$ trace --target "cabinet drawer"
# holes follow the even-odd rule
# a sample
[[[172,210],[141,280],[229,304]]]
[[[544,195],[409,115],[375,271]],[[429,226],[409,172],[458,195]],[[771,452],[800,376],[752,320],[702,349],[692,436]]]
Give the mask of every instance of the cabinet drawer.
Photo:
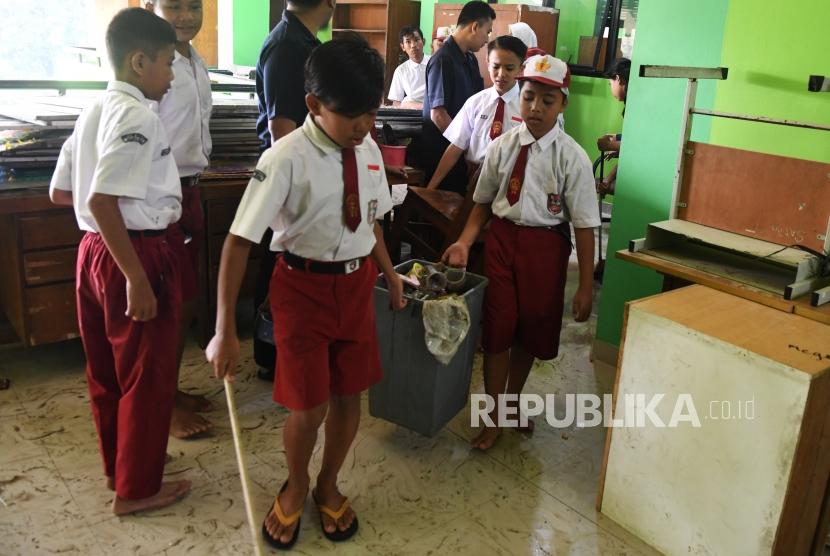
[[[69,211],[64,213],[53,213],[38,215],[31,215],[18,218],[19,231],[23,250],[29,250],[53,247],[60,247],[78,244],[84,233],[78,228],[76,219],[73,212]]]
[[[76,311],[75,286],[74,281],[47,286],[28,288],[24,291],[25,303],[28,319],[28,332],[27,345],[32,346],[75,338],[79,336]]]
[[[26,284],[31,286],[63,281],[74,281],[78,247],[71,247],[62,249],[43,251],[37,251],[24,254],[23,259],[23,265]]]

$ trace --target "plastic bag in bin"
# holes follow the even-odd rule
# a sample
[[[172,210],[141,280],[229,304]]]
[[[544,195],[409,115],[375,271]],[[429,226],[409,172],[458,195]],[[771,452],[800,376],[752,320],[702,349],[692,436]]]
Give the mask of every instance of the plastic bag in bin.
[[[463,297],[452,295],[433,300],[424,300],[423,305],[422,317],[425,330],[425,340],[428,351],[440,362],[444,365],[448,365],[465,339],[470,328],[470,315],[466,301]]]

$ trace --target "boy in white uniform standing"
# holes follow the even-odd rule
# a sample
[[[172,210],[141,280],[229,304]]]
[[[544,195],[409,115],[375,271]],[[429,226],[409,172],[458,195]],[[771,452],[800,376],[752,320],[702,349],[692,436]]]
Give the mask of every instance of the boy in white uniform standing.
[[[444,137],[450,142],[427,186],[428,189],[436,189],[465,152],[469,170],[468,175],[472,175],[484,159],[487,149],[493,140],[522,123],[519,106],[519,87],[516,78],[521,72],[527,49],[524,43],[518,38],[509,36],[501,36],[488,43],[488,66],[490,77],[494,85],[474,95],[467,100],[444,133]]]
[[[80,228],[86,232],[79,247],[76,277],[77,310],[81,335],[87,359],[87,381],[108,487],[116,492],[111,509],[118,515],[167,506],[190,490],[190,481],[161,482],[176,386],[178,337],[181,302],[180,259],[167,228],[173,228],[181,215],[181,190],[167,135],[157,115],[149,107],[149,101],[159,101],[171,83],[175,33],[167,22],[138,7],[119,11],[107,28],[106,43],[117,80],[110,82],[106,93],[80,116],[73,133],[62,148],[49,193],[54,203],[73,205]]]
[[[395,69],[387,98],[392,102],[393,106],[421,110],[423,106],[423,101],[426,83],[426,69],[429,58],[424,52],[424,39],[422,31],[415,25],[407,25],[402,28],[399,34],[400,47],[408,55],[409,59]]]
[[[588,320],[592,306],[594,229],[600,222],[591,162],[584,151],[557,123],[558,116],[566,106],[570,73],[566,63],[549,55],[536,55],[527,60],[522,80],[520,107],[524,123],[495,140],[486,155],[473,198],[476,204],[458,241],[448,248],[443,258],[453,266],[465,266],[470,247],[489,220],[490,226],[485,245],[485,274],[490,281],[485,294],[483,335],[485,392],[497,402],[502,394],[520,394],[535,358],[550,360],[558,354],[568,260],[571,251],[570,226],[574,226],[579,272],[579,285],[573,301],[573,315],[578,322]],[[499,414],[497,410],[490,414],[492,420],[473,441],[473,447],[485,450],[491,447],[499,435]]]
[[[181,233],[179,240],[183,243],[186,259],[182,265],[182,281],[183,301],[179,353],[179,366],[187,333],[197,313],[198,275],[200,255],[204,248],[204,218],[198,184],[200,174],[208,166],[212,145],[209,128],[212,105],[210,78],[205,63],[190,43],[201,29],[203,18],[203,0],[153,0],[146,3],[145,7],[170,23],[176,32],[176,46],[173,70],[175,78],[169,90],[159,104],[158,111],[171,142],[172,153],[176,162],[182,189],[182,216],[179,223]],[[178,438],[188,438],[208,430],[212,424],[194,412],[212,410],[212,404],[202,396],[191,395],[178,390],[171,423],[171,435]]]
[[[311,484],[308,467],[320,425],[326,420],[322,467],[311,492],[319,511],[324,536],[333,541],[343,541],[356,534],[358,519],[347,498],[338,489],[338,475],[356,434],[360,418],[360,394],[382,378],[374,316],[373,291],[379,267],[387,281],[393,309],[405,306],[402,282],[391,264],[378,220],[393,207],[379,149],[369,136],[383,95],[383,60],[362,38],[356,35],[324,43],[312,52],[305,67],[306,103],[310,112],[302,126],[279,140],[262,155],[224,244],[219,273],[216,334],[205,351],[218,379],[235,373],[240,352],[235,323],[235,307],[251,244],[257,243],[269,226],[274,232],[270,250],[281,253],[273,272],[269,291],[278,362],[273,399],[290,410],[283,433],[288,476],[262,526],[263,537],[275,548],[288,549],[297,541],[303,509]]]

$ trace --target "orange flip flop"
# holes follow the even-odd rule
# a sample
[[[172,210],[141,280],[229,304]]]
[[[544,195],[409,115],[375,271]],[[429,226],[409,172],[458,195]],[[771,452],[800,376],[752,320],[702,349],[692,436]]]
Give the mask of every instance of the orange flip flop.
[[[347,530],[340,530],[336,524],[337,520],[343,516],[350,506],[349,498],[345,498],[339,509],[335,511],[328,507],[318,502],[316,498],[316,493],[312,490],[312,496],[320,513],[320,523],[321,529],[325,537],[331,541],[336,542],[341,542],[349,539],[354,536],[359,528],[357,515]],[[335,522],[335,531],[330,533],[325,528],[323,520],[323,514],[327,515]]]
[[[292,537],[289,541],[284,543],[278,538],[272,537],[266,527],[265,521],[263,521],[262,530],[262,534],[266,541],[273,547],[279,550],[289,550],[296,544],[301,526],[301,518],[304,508],[302,507],[290,516],[286,516],[283,512],[278,499],[278,494],[268,515],[274,514],[283,527],[289,527],[295,523],[297,523]],[[281,494],[287,486],[287,480],[280,489]]]

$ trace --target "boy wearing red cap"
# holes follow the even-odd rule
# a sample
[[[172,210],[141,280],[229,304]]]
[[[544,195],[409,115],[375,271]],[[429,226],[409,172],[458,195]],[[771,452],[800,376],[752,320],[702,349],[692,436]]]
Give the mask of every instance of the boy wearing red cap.
[[[565,283],[571,247],[570,225],[574,227],[579,270],[579,286],[573,301],[573,313],[576,321],[585,321],[591,313],[594,230],[600,223],[591,163],[583,149],[557,125],[558,115],[566,108],[570,71],[563,61],[548,55],[536,55],[526,60],[524,75],[518,78],[522,83],[520,106],[523,123],[496,139],[488,149],[474,196],[476,204],[458,241],[448,248],[443,259],[453,266],[465,266],[470,248],[487,222],[492,219],[485,247],[485,274],[490,281],[485,295],[483,346],[485,392],[495,400],[503,394],[520,394],[535,358],[547,360],[557,357],[564,302]],[[473,446],[485,450],[491,447],[499,435],[499,413],[497,409],[489,414],[495,426],[486,426],[473,441]]]

